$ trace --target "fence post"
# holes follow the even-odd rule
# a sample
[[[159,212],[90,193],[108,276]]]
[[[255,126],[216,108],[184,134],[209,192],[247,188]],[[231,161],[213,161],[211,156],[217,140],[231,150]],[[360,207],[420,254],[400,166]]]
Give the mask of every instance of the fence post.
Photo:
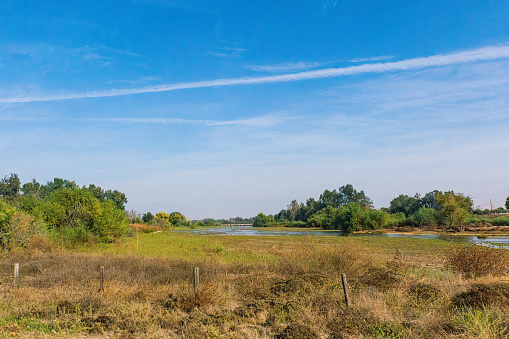
[[[18,287],[19,279],[19,263],[15,263],[14,266],[14,287],[16,288]]]
[[[104,266],[101,266],[100,269],[100,287],[99,292],[104,292]]]
[[[348,287],[347,283],[346,274],[342,273],[341,275],[343,287],[344,292],[345,296],[345,301],[347,306],[349,307],[350,305],[350,303],[348,291]]]
[[[199,297],[200,288],[199,283],[200,285],[199,278],[199,269],[198,267],[194,267],[194,288],[195,296]]]

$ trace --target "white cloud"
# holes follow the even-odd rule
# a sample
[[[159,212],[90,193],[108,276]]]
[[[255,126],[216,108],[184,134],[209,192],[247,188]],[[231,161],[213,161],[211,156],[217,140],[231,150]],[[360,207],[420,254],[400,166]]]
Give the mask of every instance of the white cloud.
[[[305,70],[303,69],[317,68],[324,65],[324,63],[314,62],[298,62],[296,63],[287,63],[276,65],[250,65],[246,67],[252,70],[259,72],[275,72],[290,71]]]
[[[480,62],[505,58],[509,58],[509,46],[499,46],[495,47],[489,47],[443,55],[439,55],[410,59],[394,62],[365,64],[361,65],[341,68],[333,68],[278,75],[255,77],[225,79],[160,85],[126,89],[114,89],[108,90],[33,97],[22,97],[16,101],[20,102],[27,102],[50,101],[85,98],[109,97],[145,93],[161,92],[199,88],[277,83],[338,77],[367,73],[381,73],[414,70],[432,67],[439,67],[472,62]],[[15,98],[0,98],[0,102],[12,102]]]
[[[373,61],[377,61],[393,59],[395,57],[393,56],[378,56],[374,57],[362,58],[357,58],[349,60],[347,61],[354,63],[366,62]]]

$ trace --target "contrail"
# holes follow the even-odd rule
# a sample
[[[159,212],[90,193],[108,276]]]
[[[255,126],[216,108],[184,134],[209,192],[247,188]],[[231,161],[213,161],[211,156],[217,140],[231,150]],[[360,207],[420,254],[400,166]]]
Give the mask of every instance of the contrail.
[[[365,64],[341,68],[332,68],[278,75],[224,79],[194,82],[168,84],[138,88],[106,90],[35,97],[25,97],[16,102],[35,102],[90,98],[110,97],[146,93],[163,92],[187,89],[215,87],[277,83],[316,79],[330,78],[367,73],[382,73],[394,71],[403,71],[434,67],[438,67],[480,61],[484,61],[505,58],[509,58],[509,46],[498,46],[496,47],[489,47],[443,55],[438,55],[409,59],[393,62]],[[13,98],[0,98],[0,103],[13,102]]]
[[[9,102],[7,100],[8,104],[6,105],[1,109],[0,108],[0,112],[1,112],[11,105],[12,104],[16,102],[17,100],[18,102],[19,97],[20,99],[22,95],[18,96],[18,97],[13,99],[13,100]],[[3,102],[7,102],[5,101],[0,101]]]

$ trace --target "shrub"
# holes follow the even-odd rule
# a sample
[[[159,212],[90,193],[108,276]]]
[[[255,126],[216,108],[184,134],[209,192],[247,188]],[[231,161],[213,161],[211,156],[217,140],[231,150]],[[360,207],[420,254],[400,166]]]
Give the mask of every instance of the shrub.
[[[509,284],[505,283],[497,283],[493,284],[477,284],[473,286],[468,290],[453,297],[452,300],[453,305],[457,307],[462,307],[483,308],[486,306],[500,306],[505,307],[509,306]]]
[[[406,215],[402,212],[397,212],[399,213],[390,214],[389,217],[387,224],[392,227],[401,227],[407,225],[407,219]]]
[[[472,244],[468,245],[459,245],[451,248],[446,255],[446,266],[450,268],[465,274],[469,277],[491,275],[502,275],[505,273],[508,263],[505,250],[495,248]]]
[[[413,224],[414,224],[419,227],[424,226],[433,226],[437,225],[439,217],[438,216],[438,212],[434,209],[433,208],[421,207],[418,211],[413,214],[411,218]]]

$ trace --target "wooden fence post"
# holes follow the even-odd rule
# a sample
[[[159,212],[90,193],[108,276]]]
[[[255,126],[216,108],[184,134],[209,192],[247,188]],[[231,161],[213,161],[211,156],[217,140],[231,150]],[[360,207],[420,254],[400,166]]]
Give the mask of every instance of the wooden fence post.
[[[345,301],[347,306],[349,307],[350,305],[350,303],[348,291],[348,287],[347,283],[346,274],[342,273],[341,275],[342,279],[343,288],[345,296]]]
[[[194,271],[193,269],[194,275],[194,288],[195,296],[199,297],[200,290],[199,273],[199,269],[198,267],[194,267]]]
[[[14,266],[14,287],[16,288],[18,287],[19,279],[19,263],[15,263]]]
[[[102,292],[104,292],[104,266],[101,266],[100,269],[100,287],[99,291]]]

